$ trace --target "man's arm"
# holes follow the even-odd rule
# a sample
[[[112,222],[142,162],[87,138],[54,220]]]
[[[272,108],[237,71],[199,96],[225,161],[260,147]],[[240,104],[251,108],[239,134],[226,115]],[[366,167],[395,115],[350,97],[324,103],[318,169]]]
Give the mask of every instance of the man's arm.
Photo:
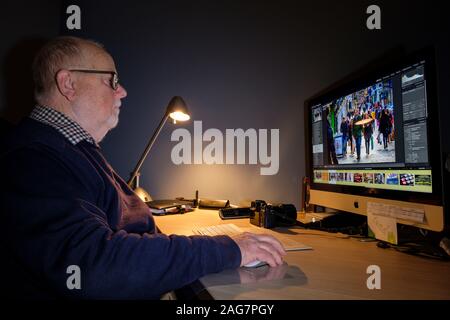
[[[21,265],[39,282],[44,282],[52,290],[63,296],[116,299],[156,298],[163,293],[185,285],[206,274],[241,265],[240,249],[235,242],[226,236],[212,237],[195,236],[191,237],[157,234],[135,234],[120,230],[115,232],[109,227],[107,215],[95,203],[98,190],[92,190],[92,185],[85,181],[93,177],[81,177],[59,160],[57,154],[51,154],[38,149],[27,148],[16,151],[1,159],[0,172],[1,190],[0,203],[8,250]],[[68,290],[66,283],[69,276],[66,271],[70,265],[77,265],[81,271],[81,289]]]

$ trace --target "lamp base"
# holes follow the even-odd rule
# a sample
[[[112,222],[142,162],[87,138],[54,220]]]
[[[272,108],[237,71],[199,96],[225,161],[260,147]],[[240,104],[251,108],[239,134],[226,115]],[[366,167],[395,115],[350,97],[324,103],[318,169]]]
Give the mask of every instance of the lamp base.
[[[140,187],[137,187],[134,191],[136,194],[142,201],[147,202],[148,202],[153,200],[149,194],[146,190]]]

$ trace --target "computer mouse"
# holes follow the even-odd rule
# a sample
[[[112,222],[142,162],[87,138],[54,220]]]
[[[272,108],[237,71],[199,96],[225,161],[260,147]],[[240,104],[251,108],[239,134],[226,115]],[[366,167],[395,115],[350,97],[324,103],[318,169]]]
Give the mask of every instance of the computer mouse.
[[[255,260],[245,265],[244,266],[244,267],[253,268],[261,266],[267,264],[266,262],[258,260]]]

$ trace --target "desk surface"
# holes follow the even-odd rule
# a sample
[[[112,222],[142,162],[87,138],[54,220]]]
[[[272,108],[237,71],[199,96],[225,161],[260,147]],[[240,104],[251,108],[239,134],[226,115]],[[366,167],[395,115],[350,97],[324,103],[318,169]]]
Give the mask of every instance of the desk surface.
[[[365,242],[339,234],[335,234],[295,227],[288,230],[275,230],[313,247],[313,250],[306,251],[288,252],[284,265],[274,268],[266,266],[258,268],[239,268],[205,276],[199,280],[214,299],[281,299],[285,300],[298,299],[450,299],[450,263],[406,254],[390,249],[382,249],[377,247],[375,242]],[[243,228],[250,226],[248,219],[220,220],[217,210],[198,210],[181,215],[172,215],[155,217],[156,222],[161,231],[167,234],[191,235],[193,227],[231,223]],[[367,289],[368,276],[367,269],[371,265],[380,266],[381,276],[381,289]]]

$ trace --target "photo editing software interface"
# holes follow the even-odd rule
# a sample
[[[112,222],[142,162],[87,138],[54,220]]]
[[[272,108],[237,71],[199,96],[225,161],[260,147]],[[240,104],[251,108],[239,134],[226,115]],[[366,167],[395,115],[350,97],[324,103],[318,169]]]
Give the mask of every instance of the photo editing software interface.
[[[425,59],[385,75],[363,87],[326,102],[314,104],[311,111],[311,134],[313,177],[314,183],[354,186],[415,192],[432,193],[432,176],[428,132],[430,125],[427,107],[427,82],[425,68],[427,68]]]

